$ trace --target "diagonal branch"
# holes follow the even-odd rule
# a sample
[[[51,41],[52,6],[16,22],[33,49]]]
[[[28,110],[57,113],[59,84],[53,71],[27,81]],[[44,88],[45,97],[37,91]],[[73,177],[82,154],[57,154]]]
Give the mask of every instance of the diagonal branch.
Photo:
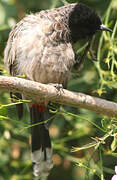
[[[42,99],[49,101],[56,102],[60,104],[65,104],[63,105],[78,107],[87,109],[95,112],[99,114],[105,115],[109,117],[116,117],[117,119],[117,103],[116,103],[99,98],[90,96],[82,93],[77,93],[66,90],[65,89],[61,91],[61,95],[60,96],[56,96],[58,92],[56,88],[50,85],[43,84],[36,82],[20,78],[14,77],[0,76],[0,90],[5,91],[19,92],[22,93],[35,101],[41,98]]]

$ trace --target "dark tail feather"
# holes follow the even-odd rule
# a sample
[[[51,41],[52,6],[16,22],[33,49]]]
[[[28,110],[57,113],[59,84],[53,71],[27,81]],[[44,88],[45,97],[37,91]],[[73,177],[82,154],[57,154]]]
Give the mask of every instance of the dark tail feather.
[[[20,104],[16,104],[16,109],[18,116],[19,120],[21,120],[23,116],[23,104],[22,103]],[[22,95],[18,93],[14,93],[10,92],[11,101],[13,102],[17,102],[17,100],[18,100],[22,99]],[[15,101],[15,100],[16,100],[16,101]]]
[[[44,124],[35,125],[31,128],[32,138],[32,159],[33,163],[34,175],[39,178],[40,177],[44,176],[48,176],[49,175],[49,171],[51,170],[53,166],[52,157],[52,152],[50,136],[49,137],[48,123],[42,123]],[[30,109],[31,123],[32,125],[41,122],[43,122],[52,116],[49,112],[48,109],[45,108],[45,106],[37,105],[38,104],[33,104],[33,105]]]

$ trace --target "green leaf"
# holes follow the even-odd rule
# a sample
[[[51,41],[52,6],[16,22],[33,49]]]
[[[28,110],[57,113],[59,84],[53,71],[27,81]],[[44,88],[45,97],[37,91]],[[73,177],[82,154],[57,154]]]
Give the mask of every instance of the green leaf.
[[[112,152],[116,150],[117,146],[117,136],[115,135],[111,144],[111,148]]]

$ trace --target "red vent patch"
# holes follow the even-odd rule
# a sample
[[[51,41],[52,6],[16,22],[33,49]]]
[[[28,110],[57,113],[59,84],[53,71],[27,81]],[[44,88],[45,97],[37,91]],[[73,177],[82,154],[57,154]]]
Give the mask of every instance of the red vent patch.
[[[43,113],[45,111],[46,107],[44,105],[40,104],[33,104],[33,107],[37,108],[39,112],[39,113]]]

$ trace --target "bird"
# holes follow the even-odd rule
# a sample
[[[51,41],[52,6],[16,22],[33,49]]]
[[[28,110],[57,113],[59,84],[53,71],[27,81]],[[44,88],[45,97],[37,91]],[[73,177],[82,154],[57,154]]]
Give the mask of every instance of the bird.
[[[4,53],[4,62],[10,75],[13,76],[21,76],[25,75],[25,78],[29,80],[39,82],[45,84],[61,84],[63,88],[67,88],[67,84],[71,75],[72,69],[76,62],[75,53],[73,47],[74,44],[82,39],[87,39],[88,41],[99,31],[108,31],[112,32],[112,30],[107,27],[102,23],[101,19],[97,13],[91,8],[84,4],[80,3],[71,3],[73,4],[68,4],[61,7],[47,10],[43,10],[34,14],[27,15],[14,26],[10,33]],[[30,119],[32,127],[31,130],[31,154],[33,165],[33,173],[35,177],[39,178],[48,176],[50,172],[53,167],[51,142],[49,134],[49,124],[46,120],[52,117],[53,115],[49,110],[48,104],[50,103],[42,99],[38,99],[37,102],[27,104],[30,115]],[[17,104],[17,110],[19,119],[23,118],[23,104]],[[10,95],[17,99],[28,98],[23,94],[15,93],[14,95],[11,91]],[[33,124],[42,122],[38,126]]]

